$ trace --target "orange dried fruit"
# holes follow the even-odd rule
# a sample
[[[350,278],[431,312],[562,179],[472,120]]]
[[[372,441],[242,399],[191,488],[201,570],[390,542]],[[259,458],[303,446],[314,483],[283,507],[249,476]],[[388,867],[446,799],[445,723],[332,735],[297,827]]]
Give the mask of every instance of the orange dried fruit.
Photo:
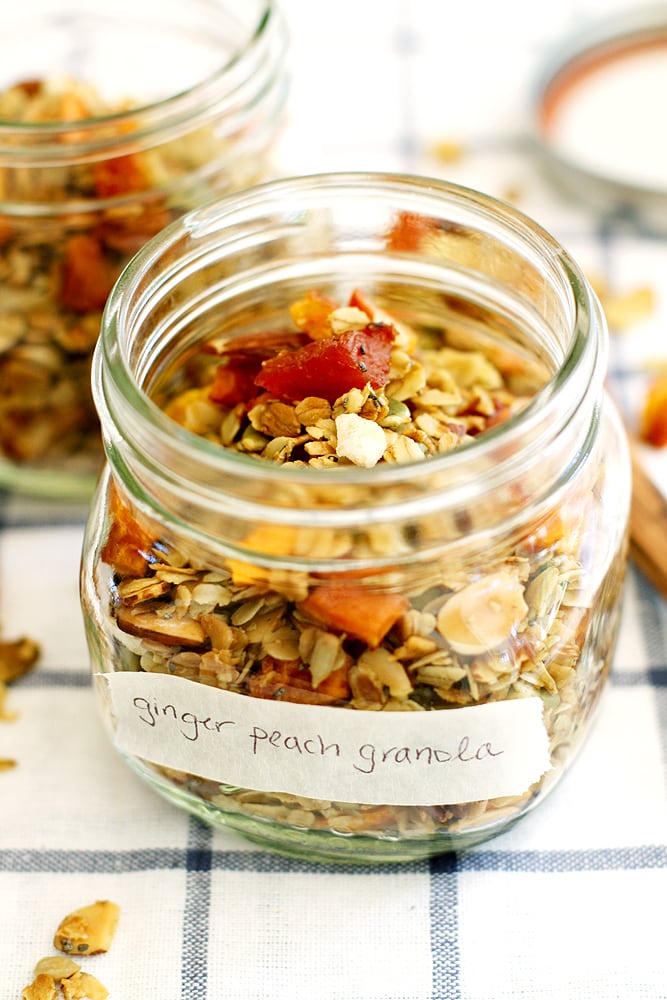
[[[641,417],[640,428],[640,436],[643,441],[655,447],[664,447],[667,443],[667,376],[661,376],[653,382],[649,388],[644,401]]]

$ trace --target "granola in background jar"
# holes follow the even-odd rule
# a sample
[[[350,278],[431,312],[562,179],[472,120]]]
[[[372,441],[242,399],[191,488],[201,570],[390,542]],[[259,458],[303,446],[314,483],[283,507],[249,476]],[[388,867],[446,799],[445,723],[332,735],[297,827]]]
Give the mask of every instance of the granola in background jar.
[[[611,665],[624,575],[629,497],[628,455],[622,428],[603,390],[606,332],[598,302],[576,264],[535,222],[481,194],[418,178],[334,175],[269,184],[201,210],[149,243],[124,273],[112,294],[94,364],[94,387],[109,459],[91,510],[82,564],[82,604],[100,704],[114,742],[129,764],[164,796],[206,820],[280,851],[311,859],[366,863],[409,860],[469,847],[503,831],[538,805],[573,762],[590,726]]]
[[[89,497],[102,463],[99,426],[90,392],[90,364],[106,299],[123,267],[142,244],[191,207],[260,179],[268,170],[270,150],[285,100],[284,27],[270,0],[254,0],[240,8],[223,0],[206,0],[195,5],[181,0],[166,9],[148,0],[108,4],[72,0],[47,7],[29,0],[0,15],[2,67],[0,78],[0,486],[48,497]]]

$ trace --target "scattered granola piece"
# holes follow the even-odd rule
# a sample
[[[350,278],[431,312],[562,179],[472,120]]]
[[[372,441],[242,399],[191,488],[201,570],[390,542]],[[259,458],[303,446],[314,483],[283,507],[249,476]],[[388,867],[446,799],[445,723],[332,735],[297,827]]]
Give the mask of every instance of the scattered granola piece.
[[[509,203],[517,203],[521,200],[523,192],[521,187],[518,185],[513,183],[505,186],[505,187],[502,193],[502,198]]]
[[[622,294],[605,296],[602,303],[609,327],[617,331],[623,331],[651,316],[655,308],[655,292],[650,286],[640,286]]]
[[[610,329],[619,332],[627,330],[635,324],[647,319],[655,310],[655,293],[653,288],[645,284],[623,292],[617,292],[611,289],[603,277],[598,276],[588,277],[599,298]]]
[[[22,993],[22,1000],[55,1000],[57,993],[57,989],[54,979],[49,975],[43,973],[36,976],[32,983],[25,987]]]
[[[643,359],[642,368],[651,375],[658,376],[667,375],[667,357],[661,356],[656,356]]]
[[[442,139],[435,142],[431,148],[431,152],[434,158],[440,162],[449,164],[460,162],[465,153],[465,147],[461,142],[449,139]]]
[[[62,955],[49,955],[39,960],[36,965],[34,971],[35,977],[44,974],[49,975],[57,982],[64,978],[71,976],[80,970],[80,966],[69,957]]]
[[[119,907],[113,902],[102,900],[75,910],[61,921],[54,938],[54,945],[57,949],[66,953],[76,953],[80,955],[89,955],[107,951],[113,938],[119,918]]]
[[[14,681],[29,671],[35,664],[40,654],[39,646],[30,639],[24,637],[17,640],[8,642],[0,642],[0,682],[7,682]]]
[[[38,645],[25,637],[12,642],[0,642],[0,721],[13,721],[16,717],[16,713],[9,712],[5,707],[7,689],[6,684],[19,678],[29,671],[36,664],[40,651]],[[0,758],[0,771],[12,770],[17,764],[16,760],[9,758]]]
[[[79,971],[70,977],[64,978],[61,982],[63,997],[67,1000],[106,1000],[110,993],[96,977],[86,972]]]
[[[16,717],[16,713],[10,712],[5,708],[5,704],[7,692],[6,684],[2,681],[0,681],[0,721],[13,721]]]

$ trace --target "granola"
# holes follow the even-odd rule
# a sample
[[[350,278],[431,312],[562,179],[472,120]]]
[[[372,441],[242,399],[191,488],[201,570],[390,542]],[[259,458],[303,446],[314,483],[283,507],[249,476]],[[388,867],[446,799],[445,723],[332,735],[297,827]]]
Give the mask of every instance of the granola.
[[[167,413],[187,429],[229,449],[283,464],[295,463],[321,467],[349,464],[371,467],[381,462],[392,463],[415,461],[459,447],[517,413],[541,386],[542,371],[519,386],[518,372],[504,372],[479,350],[462,350],[438,343],[417,345],[415,332],[393,322],[359,289],[351,297],[352,306],[341,307],[316,292],[294,304],[291,311],[301,332],[299,340],[289,331],[282,340],[272,337],[272,355],[268,358],[266,346],[254,337],[245,343],[209,347],[211,361],[200,369],[201,386],[191,386],[164,404]],[[326,321],[322,314],[322,302],[329,311]]]
[[[15,123],[18,135],[28,127],[58,123],[61,147],[83,141],[88,133],[77,130],[76,123],[107,129],[108,159],[85,160],[80,154],[68,165],[23,165],[17,144],[17,166],[0,166],[0,382],[0,455],[13,464],[87,474],[98,470],[102,459],[98,423],[90,391],[91,356],[98,336],[102,310],[114,282],[133,253],[184,209],[173,192],[178,181],[211,160],[219,145],[210,129],[145,150],[114,155],[112,142],[132,128],[129,102],[111,104],[79,80],[28,80],[0,92],[0,120]]]
[[[95,976],[84,970],[70,956],[71,952],[82,958],[108,951],[114,936],[120,913],[119,905],[107,900],[99,900],[94,903],[79,908],[62,919],[54,937],[54,946],[66,954],[48,955],[36,962],[33,974],[35,979],[21,991],[23,1000],[56,1000],[60,996],[66,1000],[106,1000],[110,993]]]
[[[80,908],[67,915],[61,922],[54,936],[54,946],[67,954],[73,953],[91,955],[108,951],[116,929],[119,917],[119,907],[114,903],[107,900],[99,900],[94,903]]]
[[[5,706],[8,684],[16,680],[32,669],[38,660],[40,653],[39,646],[32,640],[25,636],[17,640],[9,641],[0,641],[0,721],[12,721],[17,717],[15,712],[9,711]],[[0,758],[0,771],[13,769],[16,765],[16,761],[11,758]]]
[[[614,626],[604,611],[615,605],[623,573],[622,560],[611,560],[606,573],[591,585],[585,535],[594,522],[594,499],[587,483],[489,552],[483,565],[448,558],[407,569],[409,535],[386,525],[361,524],[353,531],[259,524],[243,541],[249,558],[210,559],[203,549],[195,553],[152,523],[112,486],[108,532],[99,557],[113,572],[108,628],[120,659],[113,668],[170,674],[251,697],[337,707],[354,711],[437,711],[537,695],[542,701],[553,763],[569,758],[605,679]],[[464,446],[520,412],[547,379],[544,370],[497,351],[451,345],[445,331],[411,329],[390,316],[360,290],[344,305],[313,291],[290,311],[298,332],[208,344],[201,361],[186,372],[178,391],[159,398],[167,414],[191,432],[253,459],[316,469],[413,463]],[[162,768],[165,778],[220,809],[300,829],[379,837],[421,838],[488,825],[525,811],[543,786],[540,782],[521,795],[455,805],[400,807],[323,801],[280,793],[228,787],[196,776]],[[340,560],[341,572],[321,576],[252,559],[252,554]],[[381,572],[345,573],[346,558],[383,558]]]

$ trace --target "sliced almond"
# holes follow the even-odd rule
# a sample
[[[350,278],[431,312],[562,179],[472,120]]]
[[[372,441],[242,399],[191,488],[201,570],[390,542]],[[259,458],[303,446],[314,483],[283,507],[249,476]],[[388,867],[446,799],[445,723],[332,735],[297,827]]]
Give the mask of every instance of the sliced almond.
[[[118,585],[118,594],[125,605],[132,607],[144,602],[156,599],[171,590],[171,583],[163,579],[148,577],[150,578],[130,579],[122,580]]]
[[[167,645],[177,645],[189,648],[198,648],[205,644],[207,637],[202,627],[197,620],[186,618],[179,618],[162,616],[152,611],[137,611],[130,608],[120,607],[117,612],[117,621],[120,628],[124,631],[141,638],[154,640]]]
[[[493,649],[509,638],[528,612],[522,584],[510,573],[503,570],[472,583],[452,595],[439,611],[436,622],[437,630],[455,651],[465,655],[477,655]]]
[[[363,653],[358,660],[358,664],[373,673],[381,685],[387,688],[391,696],[400,700],[408,697],[412,692],[413,686],[402,664],[387,650],[383,648],[377,648]]]

